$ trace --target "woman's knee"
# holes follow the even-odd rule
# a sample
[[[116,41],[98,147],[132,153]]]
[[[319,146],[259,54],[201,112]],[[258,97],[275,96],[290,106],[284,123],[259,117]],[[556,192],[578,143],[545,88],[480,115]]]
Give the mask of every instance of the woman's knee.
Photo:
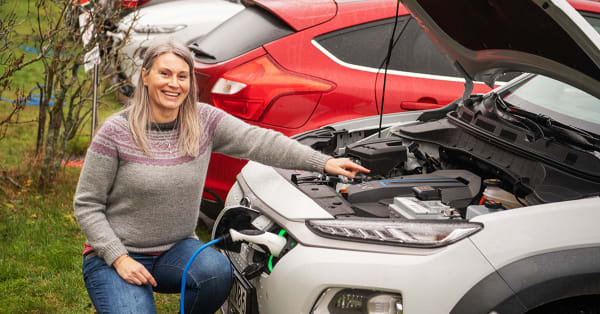
[[[84,259],[83,274],[86,288],[92,302],[98,313],[155,313],[154,301],[152,287],[148,285],[138,286],[129,284],[122,279],[113,267],[106,265],[102,259],[96,256]]]
[[[221,253],[211,248],[207,251],[204,257],[194,262],[194,273],[192,275],[199,286],[204,282],[212,281],[217,285],[225,288],[229,287],[230,288],[232,284],[233,276],[231,265],[228,259]]]

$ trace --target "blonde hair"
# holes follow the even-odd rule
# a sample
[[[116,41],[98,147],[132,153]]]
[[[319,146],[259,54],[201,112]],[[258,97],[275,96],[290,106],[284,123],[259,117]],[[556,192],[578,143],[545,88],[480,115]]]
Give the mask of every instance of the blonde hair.
[[[177,119],[176,126],[178,133],[178,147],[180,155],[188,155],[194,157],[198,156],[200,139],[202,135],[202,129],[197,109],[197,83],[193,68],[193,56],[189,49],[181,43],[171,40],[160,40],[152,43],[144,54],[143,62],[142,66],[145,70],[147,76],[156,58],[166,53],[172,53],[181,58],[188,64],[190,73],[190,85],[187,97],[180,106]],[[132,99],[128,108],[124,110],[128,112],[128,122],[132,137],[136,144],[143,149],[146,155],[151,155],[150,149],[147,136],[151,128],[151,104],[147,86],[143,83],[143,74],[141,73]]]

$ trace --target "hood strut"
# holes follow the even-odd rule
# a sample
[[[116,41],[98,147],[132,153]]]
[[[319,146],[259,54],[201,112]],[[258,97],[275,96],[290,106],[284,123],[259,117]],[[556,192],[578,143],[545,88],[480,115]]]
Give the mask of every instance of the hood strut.
[[[389,43],[387,55],[385,61],[384,79],[383,82],[382,95],[381,106],[379,114],[378,138],[381,138],[382,121],[383,115],[384,101],[385,97],[386,81],[389,64],[394,43],[394,39],[398,22],[398,15],[399,11],[400,1],[398,0],[397,3],[396,11],[394,19],[395,19],[391,37]],[[405,28],[407,24],[405,22],[404,26]],[[376,90],[376,84],[375,87]],[[376,101],[376,96],[375,100]]]
[[[456,69],[460,72],[465,79],[465,83],[464,84],[465,88],[462,97],[462,102],[464,103],[470,96],[472,92],[474,87],[473,80],[467,73],[464,69],[460,64],[459,62],[455,62],[454,65]]]

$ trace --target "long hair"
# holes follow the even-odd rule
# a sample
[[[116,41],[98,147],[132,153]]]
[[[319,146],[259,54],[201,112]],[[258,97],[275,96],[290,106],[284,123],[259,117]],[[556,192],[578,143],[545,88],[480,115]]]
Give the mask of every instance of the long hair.
[[[197,109],[197,83],[193,68],[193,56],[189,49],[181,43],[171,40],[159,40],[152,43],[150,47],[145,51],[142,66],[145,70],[146,76],[150,71],[152,66],[156,58],[166,53],[172,53],[181,58],[188,64],[190,73],[189,77],[190,81],[189,91],[187,96],[179,108],[176,126],[178,133],[178,147],[180,155],[188,155],[194,157],[198,155],[199,151],[199,144],[202,133],[202,129]],[[148,89],[143,82],[143,74],[140,74],[133,98],[129,106],[126,110],[128,113],[127,117],[132,137],[136,144],[144,151],[146,155],[150,156],[151,154],[147,136],[151,128],[151,104]]]

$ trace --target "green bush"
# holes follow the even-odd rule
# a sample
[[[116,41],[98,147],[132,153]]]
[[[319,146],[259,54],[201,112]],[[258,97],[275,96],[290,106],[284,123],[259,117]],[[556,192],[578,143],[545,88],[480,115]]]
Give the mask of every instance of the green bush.
[[[88,135],[79,135],[68,141],[66,150],[66,154],[72,156],[81,156],[85,155],[90,143],[90,136]]]

